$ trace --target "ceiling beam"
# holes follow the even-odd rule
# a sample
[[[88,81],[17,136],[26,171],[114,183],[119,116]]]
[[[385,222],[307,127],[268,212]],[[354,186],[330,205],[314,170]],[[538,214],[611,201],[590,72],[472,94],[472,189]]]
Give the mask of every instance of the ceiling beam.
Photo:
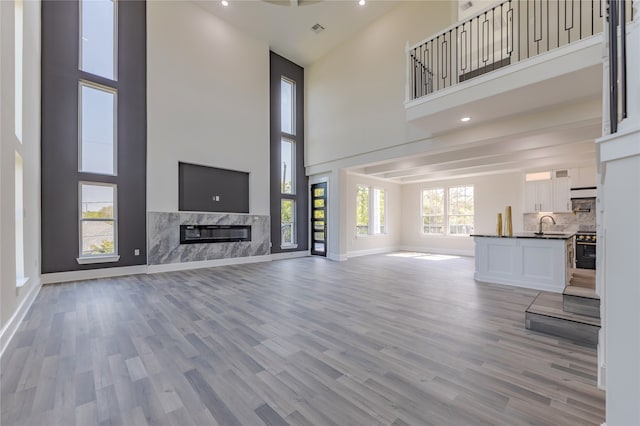
[[[443,180],[456,178],[477,176],[510,172],[519,172],[522,168],[511,168],[497,169],[495,164],[472,167],[458,169],[454,171],[445,171],[397,179],[395,182],[402,183],[412,183]],[[588,164],[593,162],[594,158],[592,153],[577,153],[572,156],[571,163],[564,162],[559,164],[557,159],[553,158],[543,158],[527,162],[527,166],[531,169],[547,167],[551,168],[558,167],[563,167],[570,168]]]
[[[595,162],[595,143],[592,141],[585,141],[577,143],[512,152],[502,153],[498,155],[474,157],[441,163],[422,167],[399,170],[383,174],[381,177],[388,179],[393,179],[410,176],[423,175],[427,173],[458,169],[468,167],[493,164],[509,164],[515,167],[525,168],[531,160],[550,157],[557,158],[565,158],[569,159],[576,153],[592,153]]]
[[[419,155],[404,159],[387,162],[364,168],[364,174],[383,175],[401,169],[408,169],[453,161],[466,158],[479,158],[531,149],[548,147],[588,140],[592,140],[597,132],[601,132],[601,124],[576,128],[563,129],[544,134],[533,134],[522,137],[512,136],[498,138],[487,144],[478,145],[476,142],[463,145],[453,145],[447,150],[425,155]]]

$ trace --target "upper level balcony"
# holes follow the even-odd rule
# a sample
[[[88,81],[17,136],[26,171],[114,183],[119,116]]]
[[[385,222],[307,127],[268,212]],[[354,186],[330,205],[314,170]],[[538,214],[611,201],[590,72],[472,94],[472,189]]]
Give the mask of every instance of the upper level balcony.
[[[507,0],[498,3],[467,18],[437,34],[407,49],[406,120],[435,135],[456,128],[461,117],[472,116],[475,123],[483,122],[589,98],[601,98],[603,87],[603,65],[604,39],[602,35],[607,5],[607,0]],[[626,19],[632,18],[631,2],[626,2]]]

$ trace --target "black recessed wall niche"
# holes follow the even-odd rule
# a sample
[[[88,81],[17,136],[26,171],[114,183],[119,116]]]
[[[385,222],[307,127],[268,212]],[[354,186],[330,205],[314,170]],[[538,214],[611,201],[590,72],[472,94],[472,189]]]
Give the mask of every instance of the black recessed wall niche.
[[[249,213],[249,173],[200,165],[179,162],[179,211],[234,213]]]

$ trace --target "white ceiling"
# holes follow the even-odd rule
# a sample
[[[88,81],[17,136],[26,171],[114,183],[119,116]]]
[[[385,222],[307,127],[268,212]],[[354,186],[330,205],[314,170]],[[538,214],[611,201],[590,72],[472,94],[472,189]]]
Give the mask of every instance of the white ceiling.
[[[592,120],[576,128],[541,128],[532,133],[515,134],[479,143],[449,146],[409,157],[391,159],[373,164],[350,167],[350,171],[401,183],[448,179],[544,168],[548,169],[581,166],[595,163],[595,150],[594,139],[600,135],[600,121]],[[367,0],[366,6],[359,6],[357,0],[229,0],[229,6],[224,7],[219,0],[204,1],[194,0],[200,6],[243,31],[266,42],[273,51],[305,67],[310,65],[378,18],[400,5],[402,1]],[[538,85],[531,85],[524,90],[514,91],[501,98],[482,99],[475,102],[464,101],[459,108],[425,114],[424,118],[409,121],[436,134],[449,131],[460,125],[459,118],[464,115],[474,116],[472,127],[510,115],[552,106],[562,99],[566,102],[581,97],[599,97],[602,87],[598,84],[585,93],[584,87],[592,87],[581,80],[601,81],[600,70],[587,69],[552,81],[548,78]],[[310,29],[314,24],[320,24],[326,29],[317,35]],[[575,88],[582,90],[577,94],[566,92]]]
[[[324,1],[308,0],[263,1],[259,0],[229,0],[229,6],[223,6],[219,0],[197,1],[200,6],[245,32],[267,42],[273,51],[290,60],[304,67],[310,65],[369,24],[399,5],[401,1],[368,0],[364,6],[359,6],[357,0],[328,0]],[[311,27],[318,23],[326,29],[317,34],[312,31]]]

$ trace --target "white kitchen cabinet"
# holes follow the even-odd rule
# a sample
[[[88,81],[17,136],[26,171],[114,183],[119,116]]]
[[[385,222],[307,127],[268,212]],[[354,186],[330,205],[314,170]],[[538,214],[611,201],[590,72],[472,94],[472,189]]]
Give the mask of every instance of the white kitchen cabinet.
[[[596,187],[597,185],[596,169],[594,165],[593,167],[583,167],[579,168],[571,169],[570,174],[570,187],[575,188]]]
[[[568,177],[561,178],[555,178],[553,181],[553,212],[559,213],[568,212],[572,212],[572,208],[570,191],[571,187],[570,178]]]
[[[525,213],[549,212],[553,211],[553,203],[554,193],[552,180],[542,180],[525,182]]]

